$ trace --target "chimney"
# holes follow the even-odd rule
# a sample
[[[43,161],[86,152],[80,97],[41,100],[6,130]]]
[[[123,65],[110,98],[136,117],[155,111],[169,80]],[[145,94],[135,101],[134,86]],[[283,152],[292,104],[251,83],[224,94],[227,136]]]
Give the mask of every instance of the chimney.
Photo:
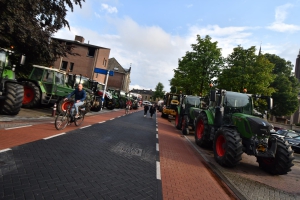
[[[84,43],[84,38],[81,36],[75,35],[75,41],[77,41],[83,43]]]

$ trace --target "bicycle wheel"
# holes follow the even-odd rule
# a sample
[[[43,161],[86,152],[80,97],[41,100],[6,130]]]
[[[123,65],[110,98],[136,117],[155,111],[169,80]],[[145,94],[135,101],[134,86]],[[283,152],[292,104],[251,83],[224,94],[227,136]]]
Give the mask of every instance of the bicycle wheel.
[[[55,127],[57,130],[61,130],[65,128],[68,124],[69,120],[69,118],[66,112],[62,112],[58,115],[57,116],[55,120]]]
[[[76,126],[82,125],[80,124],[82,123],[84,119],[84,115],[82,111],[79,112],[79,117],[74,119],[74,122]]]

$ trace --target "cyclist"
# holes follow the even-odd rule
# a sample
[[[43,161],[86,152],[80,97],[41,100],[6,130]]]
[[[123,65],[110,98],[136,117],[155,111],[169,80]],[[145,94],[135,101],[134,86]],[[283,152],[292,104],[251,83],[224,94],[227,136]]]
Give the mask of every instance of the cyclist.
[[[83,85],[82,84],[78,84],[78,88],[77,88],[67,96],[64,100],[65,101],[67,100],[74,95],[75,95],[75,101],[72,108],[72,113],[71,113],[73,116],[73,111],[75,107],[76,113],[75,118],[78,118],[79,116],[78,107],[84,104],[84,100],[86,99],[86,92],[83,88]]]
[[[126,102],[126,111],[129,111],[131,106],[132,106],[132,103],[130,99],[128,98]]]

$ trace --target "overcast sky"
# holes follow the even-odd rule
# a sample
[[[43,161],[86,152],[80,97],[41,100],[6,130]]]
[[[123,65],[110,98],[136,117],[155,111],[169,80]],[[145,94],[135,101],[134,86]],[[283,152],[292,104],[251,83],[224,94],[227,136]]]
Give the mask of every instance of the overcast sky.
[[[155,0],[149,1],[127,0],[85,0],[81,9],[77,5],[73,12],[69,12],[67,16],[71,29],[66,28],[59,31],[54,37],[73,40],[76,35],[84,36],[86,42],[95,45],[110,48],[110,58],[114,57],[124,68],[132,67],[130,89],[154,89],[159,82],[163,83],[165,92],[170,90],[169,81],[173,76],[173,69],[178,68],[178,59],[183,57],[187,51],[191,51],[191,44],[196,44],[196,35],[199,34],[203,39],[207,34],[211,37],[213,42],[217,41],[224,57],[231,53],[234,47],[241,45],[244,49],[255,45],[258,50],[261,44],[262,53],[275,54],[289,61],[294,65],[300,49],[300,0],[283,1],[279,0],[204,0]]]

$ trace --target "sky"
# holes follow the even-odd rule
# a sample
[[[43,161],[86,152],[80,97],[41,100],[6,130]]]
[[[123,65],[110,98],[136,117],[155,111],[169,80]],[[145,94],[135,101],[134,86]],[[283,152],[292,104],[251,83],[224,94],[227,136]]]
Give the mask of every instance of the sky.
[[[68,11],[67,17],[70,27],[59,30],[53,37],[73,40],[76,34],[85,37],[85,42],[110,49],[110,58],[115,58],[124,69],[131,67],[131,77],[130,89],[150,89],[154,90],[158,83],[162,83],[166,92],[170,91],[169,80],[174,76],[174,71],[178,66],[178,60],[185,56],[187,51],[192,51],[191,45],[196,43],[197,34],[203,39],[207,34],[212,38],[212,42],[218,42],[217,47],[222,49],[222,55],[226,57],[239,45],[245,49],[255,45],[258,53],[260,46],[262,53],[275,54],[294,65],[300,50],[300,0],[283,1],[279,0],[209,0],[155,0],[149,1],[127,0],[84,0],[82,7],[74,6],[73,12]]]

